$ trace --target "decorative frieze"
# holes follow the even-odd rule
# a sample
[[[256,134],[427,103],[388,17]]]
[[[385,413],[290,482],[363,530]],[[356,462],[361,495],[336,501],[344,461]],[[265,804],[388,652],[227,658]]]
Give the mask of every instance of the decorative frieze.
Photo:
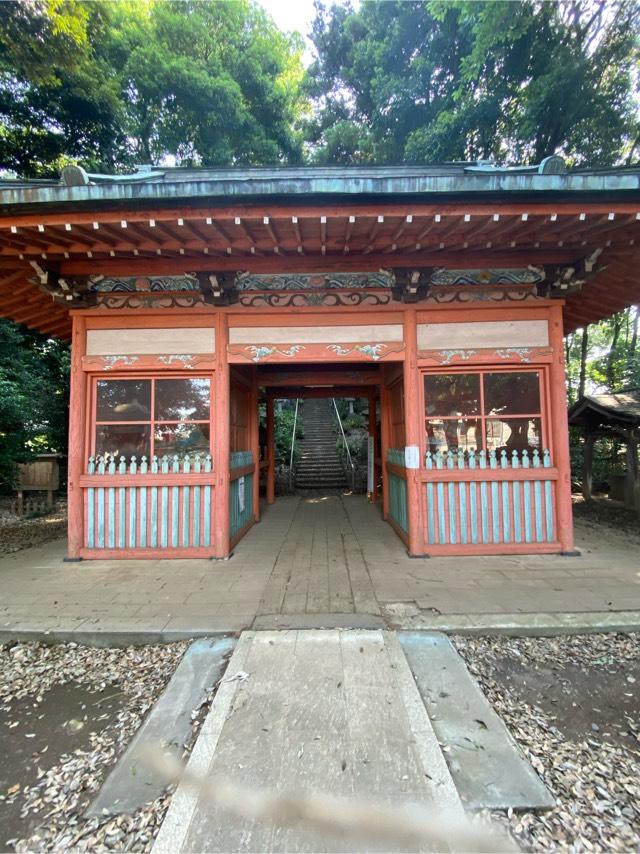
[[[391,288],[394,283],[394,277],[392,271],[382,270],[377,272],[353,273],[328,273],[264,275],[245,272],[237,275],[235,287],[240,291],[319,291],[323,290],[376,288],[380,289]]]

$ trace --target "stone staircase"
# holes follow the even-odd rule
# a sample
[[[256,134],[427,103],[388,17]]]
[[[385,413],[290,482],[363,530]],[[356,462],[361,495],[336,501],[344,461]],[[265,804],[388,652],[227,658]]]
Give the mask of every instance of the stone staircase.
[[[297,490],[306,491],[341,491],[348,488],[348,483],[342,463],[336,449],[337,436],[334,430],[335,418],[332,401],[328,399],[310,399],[303,401],[301,412],[301,418],[305,436],[300,442],[301,455],[296,469],[295,484]]]

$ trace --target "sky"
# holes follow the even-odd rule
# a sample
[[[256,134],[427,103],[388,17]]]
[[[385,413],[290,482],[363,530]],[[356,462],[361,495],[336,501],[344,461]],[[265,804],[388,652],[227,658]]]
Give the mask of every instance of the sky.
[[[307,35],[310,30],[312,21],[314,17],[314,5],[313,0],[257,0],[269,12],[279,29],[286,31],[297,30],[306,39]],[[305,60],[310,59],[310,53],[309,57],[305,56]],[[309,54],[309,49],[305,52]]]

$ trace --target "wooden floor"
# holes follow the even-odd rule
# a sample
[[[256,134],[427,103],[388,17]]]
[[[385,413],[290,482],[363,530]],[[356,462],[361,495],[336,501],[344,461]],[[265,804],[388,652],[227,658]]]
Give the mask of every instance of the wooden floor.
[[[299,501],[281,546],[258,608],[257,616],[280,614],[284,615],[317,614],[362,614],[379,615],[380,611],[359,538],[339,494],[303,499]],[[387,535],[395,537],[391,530],[387,528]],[[362,528],[360,536],[367,531]]]

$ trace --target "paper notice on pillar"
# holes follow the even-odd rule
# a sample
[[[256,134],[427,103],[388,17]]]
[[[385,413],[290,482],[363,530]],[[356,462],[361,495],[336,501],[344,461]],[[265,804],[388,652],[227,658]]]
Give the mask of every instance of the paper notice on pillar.
[[[371,494],[374,490],[374,455],[375,451],[374,446],[374,437],[370,435],[368,437],[367,451],[368,455],[367,460],[367,492]]]
[[[245,477],[241,476],[238,480],[238,499],[239,511],[242,513],[245,509]]]

